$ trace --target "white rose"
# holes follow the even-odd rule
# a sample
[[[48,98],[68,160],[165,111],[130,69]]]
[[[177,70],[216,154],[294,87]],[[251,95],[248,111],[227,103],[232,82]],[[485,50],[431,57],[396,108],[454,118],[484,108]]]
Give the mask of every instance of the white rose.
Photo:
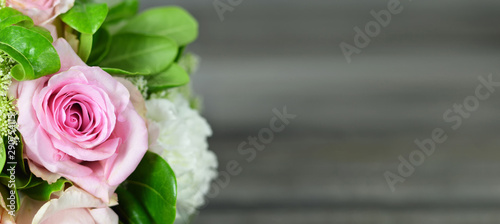
[[[204,195],[208,192],[211,182],[217,175],[216,169],[217,165],[217,161],[215,156],[212,152],[208,150],[207,137],[212,134],[210,127],[206,121],[197,111],[190,108],[189,103],[184,97],[178,95],[171,100],[163,99],[153,99],[146,101],[147,115],[149,124],[150,140],[150,150],[160,155],[169,163],[176,175],[178,192],[177,201],[177,220],[182,219],[186,219],[195,212],[197,207],[201,206],[204,202]]]

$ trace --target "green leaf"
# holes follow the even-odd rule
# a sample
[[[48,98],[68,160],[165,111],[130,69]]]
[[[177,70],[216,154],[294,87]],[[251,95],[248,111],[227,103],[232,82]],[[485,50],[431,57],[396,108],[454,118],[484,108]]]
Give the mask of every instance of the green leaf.
[[[10,196],[10,191],[14,191],[16,199],[16,212],[19,208],[20,203],[17,189],[24,188],[30,183],[32,178],[32,174],[28,170],[23,158],[23,146],[21,136],[19,132],[16,133],[20,140],[13,150],[11,147],[9,150],[9,137],[4,135],[1,139],[4,145],[4,150],[6,150],[6,157],[9,157],[9,161],[5,164],[0,175],[0,191],[6,203],[9,204],[9,202],[6,198]],[[11,179],[11,175],[14,177]]]
[[[10,189],[6,186],[0,185],[0,193],[2,196],[4,201],[7,206],[10,204],[10,200],[8,198],[11,196],[10,191],[14,191],[14,194],[16,199],[15,206],[16,206],[15,211],[17,211],[20,207],[20,198],[17,190]]]
[[[115,209],[124,223],[152,223],[171,224],[175,220],[176,210],[176,182],[175,175],[166,161],[158,155],[151,152],[147,152],[138,167],[125,182],[120,185],[117,190],[119,205]]]
[[[28,16],[24,15],[20,12],[12,8],[8,7],[0,9],[0,30],[6,27],[17,24],[24,27],[29,28],[33,26],[33,22],[31,18]]]
[[[11,26],[0,30],[0,49],[6,53],[19,63],[19,64],[14,67],[11,72],[14,78],[19,81],[36,79],[45,75],[56,73],[60,68],[60,59],[55,49],[49,41],[42,35],[37,32],[18,26]]]
[[[148,77],[148,90],[151,92],[155,92],[170,88],[175,87],[181,86],[187,84],[190,80],[189,76],[185,70],[181,67],[178,64],[174,63],[165,71],[157,75],[151,76]]]
[[[146,210],[143,205],[134,195],[134,193],[129,191],[123,187],[119,186],[115,192],[116,192],[119,197],[119,205],[112,209],[119,215],[120,219],[123,223],[130,224],[147,224],[154,223],[153,219],[149,213]]]
[[[109,2],[108,5],[110,9],[108,15],[106,19],[106,23],[115,23],[124,19],[130,18],[131,17],[137,14],[139,8],[139,4],[138,0],[123,0],[118,3],[113,4],[113,1],[105,0],[99,0]]]
[[[17,131],[15,135],[19,138],[19,140],[16,145],[11,145],[14,146],[14,150],[12,150],[8,148],[9,140],[9,136],[3,136],[2,139],[4,143],[4,144],[7,143],[7,145],[5,145],[6,151],[6,156],[8,156],[10,161],[16,162],[17,166],[19,166],[24,174],[30,174],[28,166],[25,162],[24,157],[23,159],[24,148],[23,139],[20,133],[20,132]],[[10,137],[11,139],[12,141],[12,137]]]
[[[175,59],[174,62],[179,62],[179,61],[183,56],[184,52],[186,48],[186,46],[181,46],[180,48],[179,46],[178,54]]]
[[[23,138],[19,131],[18,132],[17,130],[16,135],[19,139],[19,141],[17,145],[15,151],[17,152],[15,153],[17,165],[21,168],[21,171],[25,174],[30,174],[29,167],[25,160],[23,156],[24,154],[24,147]],[[5,138],[4,141],[6,141]]]
[[[105,20],[108,12],[107,4],[103,3],[99,4],[95,3],[87,3],[75,2],[75,5],[66,13],[61,15],[62,21],[74,29],[82,33],[89,34],[93,34],[100,28],[102,24]]]
[[[13,174],[15,176],[14,181],[16,190],[17,189],[23,189],[27,187],[30,183],[33,177],[34,176],[30,173],[31,174],[25,174],[21,172],[19,172],[21,166],[17,165],[12,165],[7,163],[4,169],[0,175],[0,183],[6,186],[7,186],[11,187],[8,185],[12,184],[10,176]],[[12,171],[13,173],[10,172]]]
[[[195,18],[182,8],[176,7],[161,7],[148,10],[133,18],[118,32],[123,33],[136,33],[161,36],[172,38],[180,46],[186,45],[194,41],[198,35],[198,24]]]
[[[121,34],[113,36],[113,40],[107,57],[100,63],[101,67],[115,68],[129,72],[131,74],[142,74],[146,75],[159,73],[167,68],[176,57],[178,48],[175,42],[169,38],[153,36],[149,36],[138,34]]]
[[[128,76],[143,75],[149,75],[149,73],[145,73],[133,72],[126,71],[121,69],[111,68],[101,67],[104,71],[112,75],[124,75]]]
[[[92,49],[93,35],[91,34],[81,33],[80,38],[79,46],[78,51],[78,56],[85,62],[87,61],[91,53]]]
[[[16,134],[19,138],[19,142],[17,142],[17,145],[12,145],[15,149],[9,149],[9,138],[13,138],[8,136],[3,136],[2,140],[3,140],[4,144],[7,143],[6,158],[7,156],[8,160],[3,168],[2,172],[0,174],[0,183],[4,184],[5,186],[9,186],[11,178],[10,177],[11,175],[15,175],[15,181],[16,189],[22,189],[29,185],[33,177],[23,157],[23,149],[24,145],[23,144],[22,137],[18,131]]]
[[[53,38],[50,32],[46,29],[42,27],[38,26],[34,26],[30,28],[30,30],[36,32],[40,34],[44,37],[51,43],[53,43]]]
[[[105,21],[105,24],[109,25],[109,24],[118,22],[132,17],[137,14],[137,13],[139,9],[139,1],[137,0],[80,0],[81,2],[88,3],[106,3],[109,9],[108,14]]]
[[[111,41],[112,39],[110,34],[108,30],[104,28],[101,28],[93,35],[92,48],[87,64],[92,65],[97,65],[105,58],[109,51],[111,45]]]
[[[64,190],[66,183],[72,183],[67,180],[63,178],[58,179],[55,183],[49,184],[45,181],[39,178],[35,177],[34,177],[28,186],[25,187],[22,191],[23,193],[27,195],[33,199],[41,201],[47,201],[51,199],[51,197],[52,193]]]

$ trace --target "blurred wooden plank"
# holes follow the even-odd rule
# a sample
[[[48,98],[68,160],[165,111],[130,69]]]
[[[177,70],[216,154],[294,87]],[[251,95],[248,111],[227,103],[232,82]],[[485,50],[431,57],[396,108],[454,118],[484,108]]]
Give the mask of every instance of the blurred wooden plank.
[[[468,224],[472,223],[489,224],[496,224],[500,222],[500,215],[497,209],[477,210],[412,210],[400,211],[373,209],[374,210],[351,210],[343,211],[321,210],[278,210],[238,211],[228,210],[207,212],[203,213],[196,219],[195,224],[231,223],[246,224],[264,223],[281,224],[342,224],[346,223],[365,224],[431,224]]]
[[[200,39],[188,48],[202,57],[200,71],[192,77],[195,89],[204,99],[206,116],[215,129],[210,148],[218,154],[222,171],[228,161],[238,160],[243,168],[243,173],[231,179],[230,184],[211,200],[194,224],[223,223],[358,223],[410,224],[417,223],[499,223],[500,181],[499,120],[500,108],[498,91],[480,106],[458,131],[449,131],[449,124],[443,122],[442,114],[456,103],[460,103],[476,89],[478,76],[496,75],[494,80],[500,80],[500,30],[498,26],[500,2],[495,0],[467,1],[403,1],[406,11],[394,17],[390,25],[348,64],[338,46],[343,41],[352,42],[354,25],[361,27],[372,19],[369,10],[382,10],[388,2],[384,0],[338,1],[305,1],[301,0],[279,1],[257,0],[245,1],[232,12],[227,14],[224,22],[220,22],[210,0],[176,0],[168,2],[186,7],[200,22]],[[429,137],[432,130],[438,127],[446,128],[449,138],[405,183],[398,185],[395,193],[390,191],[382,174],[388,170],[396,172],[399,156],[407,156],[416,147],[412,141]],[[255,136],[261,128],[268,127],[272,109],[284,107],[299,117],[249,164],[237,151],[237,146],[249,136]],[[148,0],[143,3],[143,8],[167,2]]]

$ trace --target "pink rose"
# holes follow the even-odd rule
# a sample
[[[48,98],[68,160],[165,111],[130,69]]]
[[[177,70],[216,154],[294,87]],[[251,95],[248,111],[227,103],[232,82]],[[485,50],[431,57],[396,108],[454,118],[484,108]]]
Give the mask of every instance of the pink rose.
[[[3,224],[14,224],[16,223],[15,216],[11,216],[14,214],[7,206],[7,205],[4,200],[4,197],[8,199],[9,195],[3,195],[0,193],[0,223]],[[9,192],[5,191],[6,192],[8,193]]]
[[[7,6],[11,7],[31,17],[36,25],[44,25],[51,22],[56,17],[61,14],[66,12],[73,7],[75,0],[6,0]]]
[[[20,209],[17,213],[17,224],[42,224],[65,223],[70,223],[75,224],[80,223],[90,224],[88,223],[101,224],[118,224],[118,217],[116,214],[109,206],[117,205],[115,200],[110,204],[103,203],[100,199],[96,198],[84,191],[76,187],[71,187],[63,192],[58,192],[56,198],[52,199],[46,203],[25,197]]]
[[[57,178],[47,176],[45,170],[65,177],[83,189],[107,202],[117,186],[121,183],[135,170],[148,148],[148,135],[145,122],[134,108],[131,102],[129,92],[126,87],[100,68],[86,66],[78,57],[64,39],[58,39],[54,45],[61,59],[61,71],[53,76],[46,76],[35,80],[19,82],[17,86],[19,117],[18,116],[19,129],[24,139],[26,156],[31,161],[32,169],[36,175],[51,181]]]

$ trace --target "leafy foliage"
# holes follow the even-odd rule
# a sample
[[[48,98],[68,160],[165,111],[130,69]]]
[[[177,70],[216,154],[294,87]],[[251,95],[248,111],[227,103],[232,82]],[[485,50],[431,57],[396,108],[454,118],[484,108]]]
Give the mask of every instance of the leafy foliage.
[[[30,18],[11,8],[4,8],[0,10],[0,50],[4,52],[14,59],[18,64],[12,69],[11,74],[15,79],[19,81],[35,79],[45,75],[52,74],[58,71],[60,67],[60,62],[59,57],[51,42],[52,38],[44,28],[33,26],[33,22]]]
[[[120,31],[122,33],[136,33],[161,36],[170,38],[176,41],[179,46],[184,46],[192,42],[197,38],[198,32],[198,23],[188,12],[181,8],[177,7],[159,7],[147,11],[130,20]]]
[[[99,66],[112,75],[131,76],[146,80],[147,95],[187,84],[190,80],[188,72],[179,64],[187,45],[193,42],[198,37],[198,24],[195,18],[186,11],[178,7],[162,7],[149,10],[137,15],[139,4],[138,0],[76,0],[75,5],[55,22],[60,26],[59,34],[72,37],[72,45],[82,60],[93,66]],[[176,212],[176,182],[175,175],[166,161],[154,153],[147,152],[138,167],[126,181],[120,185],[116,191],[120,203],[114,209],[120,217],[120,223],[174,223]],[[11,76],[19,81],[35,79],[58,72],[61,66],[59,57],[52,44],[54,40],[48,30],[42,27],[35,26],[31,18],[11,8],[1,8],[0,13],[0,49],[17,63],[10,69]],[[51,184],[37,177],[31,173],[27,163],[23,156],[23,146],[22,141],[9,151],[8,136],[4,136],[0,145],[0,194],[7,195],[13,188],[19,205],[19,192],[36,200],[48,201],[53,193],[63,190],[73,183],[63,178]],[[13,183],[11,175],[15,177]],[[22,138],[18,132],[17,137]]]
[[[138,167],[127,180],[118,187],[117,192],[119,199],[119,205],[114,208],[123,223],[128,223],[132,224],[139,223],[159,223],[170,224],[175,220],[176,210],[176,181],[174,173],[166,161],[158,155],[151,152],[147,152]]]

